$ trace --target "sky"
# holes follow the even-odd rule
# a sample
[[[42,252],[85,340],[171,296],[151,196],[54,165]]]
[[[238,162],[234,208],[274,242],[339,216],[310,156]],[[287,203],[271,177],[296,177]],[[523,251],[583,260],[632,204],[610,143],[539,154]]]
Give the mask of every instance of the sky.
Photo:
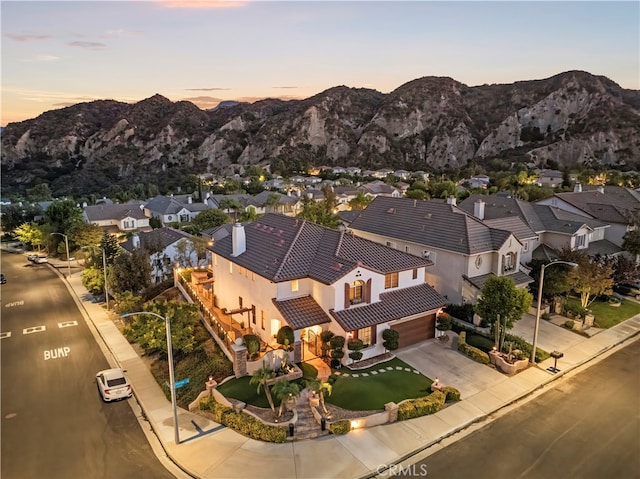
[[[44,112],[91,100],[109,99],[132,103],[159,94],[173,101],[188,100],[205,110],[224,100],[255,101],[262,98],[307,98],[337,85],[375,89],[386,94],[412,80],[426,76],[448,76],[469,86],[546,78],[568,70],[582,70],[607,77],[625,88],[640,89],[640,2],[550,1],[305,1],[157,0],[137,1],[1,1],[1,54],[0,125],[33,118]]]

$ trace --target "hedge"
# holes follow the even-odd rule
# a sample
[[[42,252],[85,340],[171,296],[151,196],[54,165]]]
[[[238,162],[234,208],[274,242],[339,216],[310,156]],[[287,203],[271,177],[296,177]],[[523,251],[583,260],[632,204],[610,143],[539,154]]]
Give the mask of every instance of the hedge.
[[[439,411],[445,403],[446,397],[445,392],[439,391],[434,391],[431,395],[405,401],[400,404],[398,408],[398,420],[404,420],[411,419],[435,413]]]
[[[446,402],[455,402],[460,401],[461,397],[461,395],[459,391],[455,388],[450,386],[444,386],[440,388],[441,392],[445,393],[446,397]]]
[[[215,421],[253,439],[277,443],[285,443],[287,434],[286,427],[280,426],[273,426],[265,424],[258,419],[244,412],[236,412],[231,408],[218,403],[214,398],[207,398],[200,402],[200,409],[211,413]]]
[[[329,424],[329,430],[332,434],[339,435],[347,434],[351,429],[351,422],[348,420],[340,420]]]
[[[490,360],[488,354],[481,350],[475,347],[471,346],[466,343],[466,332],[462,331],[459,335],[458,346],[458,350],[472,359],[477,362],[484,364],[489,364]]]

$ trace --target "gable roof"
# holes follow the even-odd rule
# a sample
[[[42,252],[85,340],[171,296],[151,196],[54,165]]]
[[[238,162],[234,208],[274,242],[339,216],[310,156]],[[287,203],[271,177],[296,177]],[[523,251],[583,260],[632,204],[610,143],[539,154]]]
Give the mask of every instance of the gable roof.
[[[640,193],[628,188],[610,185],[603,186],[590,186],[584,188],[588,191],[556,193],[554,196],[597,219],[610,223],[612,222],[626,224],[630,222],[629,215],[636,213],[640,213]]]
[[[306,221],[277,214],[270,213],[244,227],[246,242],[246,251],[237,257],[232,256],[232,235],[219,239],[210,249],[215,253],[274,282],[279,282],[308,277],[325,284],[331,284],[357,267],[363,267],[383,274],[411,269],[431,265],[430,261],[387,247],[351,234],[322,227]]]
[[[209,208],[206,204],[198,202],[187,203],[189,195],[183,195],[175,197],[169,197],[162,195],[158,195],[149,201],[144,207],[158,214],[176,214],[183,209],[193,212],[198,211],[202,211]]]
[[[483,221],[514,216],[518,217],[536,233],[544,231],[544,226],[534,209],[532,203],[507,195],[497,195],[499,194],[488,195],[472,194],[459,204],[459,208],[472,215],[474,214],[474,205],[477,200],[481,200],[485,203]]]
[[[135,203],[117,204],[103,204],[87,206],[83,210],[88,222],[111,220],[121,220],[128,217],[136,219],[143,219],[147,218],[142,207],[144,205],[140,202]]]
[[[331,319],[318,303],[309,294],[307,296],[279,301],[273,299],[273,303],[286,321],[294,330],[306,328],[317,324],[330,323]]]
[[[160,247],[162,250],[182,239],[186,239],[190,240],[193,236],[183,231],[168,227],[163,227],[144,233],[137,233],[140,241],[140,247],[145,248],[154,247]],[[133,237],[124,242],[120,246],[131,253],[135,249]]]
[[[418,244],[469,255],[498,250],[512,233],[492,228],[455,206],[440,202],[384,197],[378,196],[370,203],[350,225],[350,229],[367,232]]]

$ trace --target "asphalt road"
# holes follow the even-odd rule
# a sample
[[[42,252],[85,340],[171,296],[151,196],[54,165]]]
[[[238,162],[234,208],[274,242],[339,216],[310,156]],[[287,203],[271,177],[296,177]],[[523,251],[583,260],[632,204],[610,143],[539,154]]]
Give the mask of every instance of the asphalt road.
[[[467,436],[405,469],[396,471],[399,476],[408,477],[496,479],[532,478],[627,479],[640,478],[640,341],[636,341],[573,377],[560,380],[552,389]]]
[[[110,367],[61,279],[46,265],[31,265],[24,255],[2,252],[0,257],[2,271],[7,277],[7,283],[0,286],[2,338],[0,342],[1,368],[1,473],[3,479],[32,478],[42,479],[67,478],[173,478],[156,458],[128,402],[103,403],[96,388],[95,372]]]

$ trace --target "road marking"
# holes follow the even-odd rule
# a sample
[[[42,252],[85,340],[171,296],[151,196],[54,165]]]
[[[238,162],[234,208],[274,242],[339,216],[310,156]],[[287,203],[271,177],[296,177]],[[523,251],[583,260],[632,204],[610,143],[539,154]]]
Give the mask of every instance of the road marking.
[[[25,305],[24,304],[24,300],[20,300],[22,301],[16,301],[5,304],[5,307],[8,308]]]
[[[0,333],[0,339],[8,338],[11,337],[11,332],[4,332]]]
[[[23,329],[23,334],[29,334],[38,332],[42,332],[46,330],[46,326],[42,325],[43,326],[39,326],[27,328]]]
[[[62,357],[67,357],[70,352],[70,348],[68,347],[60,347],[58,348],[44,351],[44,358],[45,360],[61,358]]]
[[[61,328],[69,327],[78,325],[77,321],[68,321],[66,322],[58,323],[58,327]]]

